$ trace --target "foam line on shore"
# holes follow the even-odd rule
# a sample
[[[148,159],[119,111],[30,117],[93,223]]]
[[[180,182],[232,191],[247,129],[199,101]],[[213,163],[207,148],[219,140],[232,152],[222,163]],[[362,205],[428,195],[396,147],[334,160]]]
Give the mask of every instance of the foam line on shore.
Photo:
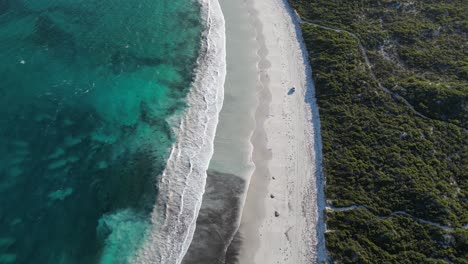
[[[165,169],[159,181],[159,192],[156,204],[152,214],[152,229],[147,240],[138,253],[135,262],[140,264],[153,263],[177,264],[181,262],[192,240],[206,182],[206,173],[213,151],[213,143],[218,120],[218,116],[222,106],[224,94],[224,84],[226,73],[226,56],[225,21],[218,0],[200,0],[201,14],[205,29],[202,35],[201,51],[197,63],[196,75],[190,91],[187,97],[188,106],[175,131],[176,141],[172,149]]]

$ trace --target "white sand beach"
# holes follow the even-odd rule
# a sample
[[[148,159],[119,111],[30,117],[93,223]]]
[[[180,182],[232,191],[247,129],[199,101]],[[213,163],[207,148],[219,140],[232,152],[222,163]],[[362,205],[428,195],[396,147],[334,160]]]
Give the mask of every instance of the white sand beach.
[[[325,251],[321,235],[317,236],[317,228],[325,228],[319,223],[318,208],[323,202],[318,203],[318,196],[323,200],[323,195],[319,195],[322,183],[317,184],[316,179],[320,174],[321,146],[320,137],[314,137],[314,124],[319,124],[309,67],[303,56],[302,41],[291,12],[282,0],[254,0],[246,2],[256,30],[256,39],[259,45],[258,80],[257,86],[259,102],[255,116],[256,126],[252,140],[255,169],[251,178],[241,220],[240,232],[243,238],[238,262],[244,264],[277,263],[286,264],[314,263],[324,259]]]
[[[184,263],[215,263],[266,264],[275,263],[288,264],[315,263],[324,259],[325,255],[323,232],[325,228],[317,213],[325,207],[321,178],[321,143],[320,134],[314,135],[314,129],[319,129],[318,111],[314,98],[314,89],[298,25],[294,23],[292,12],[282,0],[219,0],[226,24],[227,72],[224,93],[224,101],[220,116],[214,144],[214,154],[210,163],[205,194],[193,241]],[[240,236],[234,236],[238,227]]]

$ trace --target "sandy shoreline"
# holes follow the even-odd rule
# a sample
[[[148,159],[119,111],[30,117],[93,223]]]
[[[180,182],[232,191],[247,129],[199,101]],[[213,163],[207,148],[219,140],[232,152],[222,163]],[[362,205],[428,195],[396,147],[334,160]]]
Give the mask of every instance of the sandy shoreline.
[[[225,86],[225,99],[216,133],[213,156],[208,173],[206,190],[198,219],[194,238],[183,264],[200,263],[230,263],[253,264],[288,263],[295,264],[320,262],[325,258],[324,235],[325,226],[319,214],[325,207],[321,174],[321,141],[319,131],[320,125],[311,74],[299,26],[292,11],[284,0],[219,0],[226,21],[227,71]]]
[[[258,54],[260,58],[258,65],[259,81],[257,86],[259,101],[255,117],[256,127],[252,138],[253,150],[253,161],[256,168],[251,178],[241,221],[240,232],[242,236],[242,243],[238,262],[244,264],[255,263],[311,263],[322,261],[325,257],[323,238],[324,225],[319,217],[319,207],[324,206],[321,177],[321,144],[319,135],[315,135],[315,128],[319,129],[318,112],[313,95],[313,86],[308,65],[301,42],[302,38],[291,12],[286,3],[280,0],[249,0],[249,12],[253,15],[259,47]],[[295,92],[290,91],[294,86]]]

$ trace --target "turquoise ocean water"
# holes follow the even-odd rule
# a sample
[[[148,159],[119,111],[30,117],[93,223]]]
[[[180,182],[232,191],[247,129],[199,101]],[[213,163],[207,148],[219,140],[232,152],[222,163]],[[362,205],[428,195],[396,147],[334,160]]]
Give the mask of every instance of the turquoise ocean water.
[[[70,264],[77,263],[129,263],[144,240],[150,225],[150,216],[157,194],[157,177],[163,170],[171,145],[175,140],[166,118],[181,113],[193,75],[202,29],[197,1],[186,0],[0,0],[0,263]]]

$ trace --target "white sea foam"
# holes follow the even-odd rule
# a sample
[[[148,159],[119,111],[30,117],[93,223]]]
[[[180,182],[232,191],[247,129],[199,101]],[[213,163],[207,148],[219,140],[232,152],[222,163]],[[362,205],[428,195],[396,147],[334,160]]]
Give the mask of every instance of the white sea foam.
[[[206,173],[213,151],[213,144],[219,113],[223,102],[226,67],[225,22],[218,0],[199,0],[201,6],[202,18],[205,25],[205,30],[202,35],[202,45],[194,82],[187,98],[188,106],[175,132],[177,140],[171,151],[167,164],[159,183],[159,192],[157,202],[152,214],[152,229],[148,239],[138,253],[135,262],[143,264],[151,263],[172,264],[181,262],[192,240],[206,182]]]

